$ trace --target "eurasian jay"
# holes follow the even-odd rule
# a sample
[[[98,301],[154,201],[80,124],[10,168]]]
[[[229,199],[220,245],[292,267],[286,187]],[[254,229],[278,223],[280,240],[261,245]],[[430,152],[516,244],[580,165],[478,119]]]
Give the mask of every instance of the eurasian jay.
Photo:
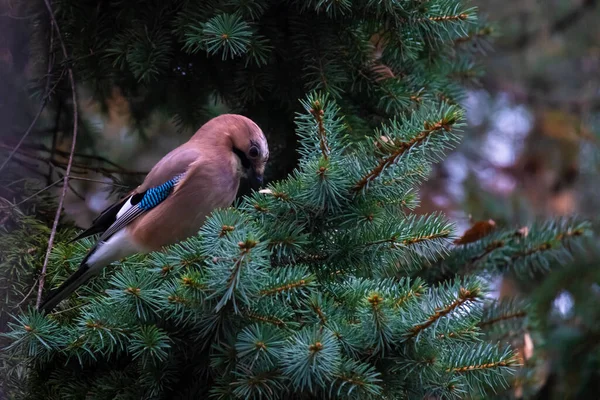
[[[44,301],[40,309],[48,312],[85,282],[113,262],[137,253],[143,254],[160,250],[165,246],[179,242],[197,233],[208,215],[215,209],[230,206],[235,199],[241,178],[246,176],[255,190],[262,184],[263,174],[269,155],[267,140],[259,127],[251,120],[240,115],[226,114],[212,119],[204,125],[185,143],[170,152],[155,165],[144,179],[143,183],[122,199],[104,210],[94,221],[92,226],[74,238],[71,242],[96,234],[101,234],[97,242],[82,261],[78,270],[74,273]]]

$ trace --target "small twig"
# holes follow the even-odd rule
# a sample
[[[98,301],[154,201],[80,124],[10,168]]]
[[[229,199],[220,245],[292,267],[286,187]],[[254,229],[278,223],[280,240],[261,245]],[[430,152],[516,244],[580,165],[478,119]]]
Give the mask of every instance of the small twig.
[[[124,188],[128,188],[131,186],[116,183],[111,181],[112,182],[108,182],[97,179],[88,178],[73,176],[70,177],[71,180],[76,180],[92,182],[108,185],[111,185]]]
[[[364,188],[373,180],[381,175],[384,169],[395,163],[401,155],[410,150],[413,146],[417,145],[425,140],[432,134],[441,130],[450,131],[452,123],[443,119],[434,123],[426,122],[424,129],[413,138],[408,141],[395,144],[395,149],[386,157],[381,159],[376,167],[373,168],[358,181],[354,186],[352,190],[356,193],[360,192]]]
[[[75,310],[76,309],[81,308],[85,305],[83,304],[79,304],[72,307],[62,310],[53,312],[53,314],[54,316],[71,311]]]
[[[9,187],[2,185],[0,185],[0,188],[5,191],[12,193],[15,193],[15,191],[10,189]]]
[[[61,81],[65,73],[65,69],[63,68],[58,78],[55,83],[49,91],[49,94],[54,93],[54,92],[58,85]]]
[[[39,170],[36,166],[35,164],[32,164],[20,159],[16,157],[12,160],[17,163],[29,171],[36,174],[39,174],[45,177],[46,175],[40,171]]]
[[[47,100],[48,99],[44,98],[39,108],[37,113],[29,126],[23,135],[18,143],[11,152],[0,167],[1,172],[4,168],[12,158],[29,134],[39,118],[45,107]]]
[[[8,188],[9,187],[21,182],[23,182],[27,180],[26,178],[22,178],[11,182],[4,186]]]
[[[31,288],[29,291],[21,301],[13,307],[13,309],[17,309],[18,308],[27,300],[34,290],[36,286],[39,279],[40,278],[36,278],[35,282],[33,283]]]
[[[477,324],[480,328],[486,326],[492,325],[502,321],[513,319],[523,318],[527,316],[527,313],[524,311],[516,311],[518,312],[509,313],[501,315],[498,317],[485,321],[481,321]]]
[[[0,14],[0,17],[4,18],[8,18],[18,20],[25,20],[30,19],[35,17],[35,15],[27,16],[17,16],[7,13],[3,13],[5,14]]]
[[[80,200],[85,201],[85,196],[84,196],[76,190],[70,182],[68,182],[68,185],[71,190]]]
[[[22,200],[18,203],[14,204],[12,204],[9,206],[4,206],[0,207],[0,209],[4,209],[13,208],[18,206],[22,204],[35,197],[41,193],[49,189],[54,186],[63,181],[63,179],[60,179],[48,185],[42,189]]]
[[[55,126],[53,130],[52,141],[50,155],[50,159],[54,159],[54,154],[57,144],[58,138],[58,134],[60,123],[60,118],[62,110],[62,101],[59,101],[56,113],[55,122]],[[48,184],[51,182],[54,169],[52,166],[50,166],[47,179]]]
[[[320,148],[324,159],[327,161],[330,150],[328,146],[326,132],[323,119],[324,111],[320,103],[317,99],[313,105],[313,107],[310,111],[314,117],[316,122],[317,122],[319,138]]]
[[[0,210],[3,209],[15,208],[21,205],[42,193],[47,190],[53,187],[62,182],[63,182],[63,178],[60,178],[26,198],[15,204],[12,204],[8,206],[0,206]],[[112,185],[124,188],[129,188],[129,186],[115,183],[113,182],[107,182],[99,180],[74,176],[72,176],[68,179],[73,180],[77,180],[93,182],[108,185]],[[82,199],[82,195],[75,193]],[[7,190],[8,188],[6,185],[5,187]],[[72,191],[74,189],[71,187]]]
[[[147,174],[144,172],[130,171],[118,164],[102,156],[87,154],[76,153],[73,157],[78,157],[86,159],[90,159],[106,163],[122,171],[126,174]],[[69,153],[59,149],[52,150],[43,145],[25,145],[24,147],[42,151],[54,153],[59,155],[68,156]]]
[[[69,158],[64,178],[64,182],[49,240],[45,257],[40,276],[36,305],[38,309],[40,304],[45,281],[46,272],[50,255],[52,250],[53,243],[61,213],[68,186],[68,181],[71,171],[75,149],[78,129],[78,108],[75,81],[72,68],[68,64],[67,69],[71,88],[73,107],[73,135]],[[50,0],[44,0],[47,8],[58,39],[60,43],[64,58],[68,61],[68,55],[65,44],[61,36],[60,30],[53,12]]]
[[[102,167],[91,167],[90,165],[73,162],[72,167],[79,169],[78,173],[84,173],[87,171],[97,172],[106,175],[118,174],[136,176],[145,175],[149,172],[141,171],[131,171],[123,168],[108,160],[103,160],[104,157],[88,155],[74,154],[74,157],[91,158],[106,162],[113,165],[116,165],[119,169],[114,169]],[[23,156],[43,162],[55,167],[65,168],[66,166],[63,162],[34,154],[26,151],[23,149],[18,149],[17,153]],[[0,142],[0,148],[13,149],[12,147]],[[64,153],[60,150],[57,150],[56,153],[61,155]],[[45,151],[49,152],[49,149],[38,149]],[[31,148],[27,145],[24,145],[25,148]],[[69,153],[64,152],[65,156]]]

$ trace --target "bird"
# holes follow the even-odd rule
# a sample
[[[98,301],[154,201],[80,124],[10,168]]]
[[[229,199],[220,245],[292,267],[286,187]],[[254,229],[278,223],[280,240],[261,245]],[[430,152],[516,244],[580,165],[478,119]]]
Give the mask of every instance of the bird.
[[[56,289],[50,292],[38,309],[45,313],[52,311],[60,302],[68,297],[78,288],[113,262],[135,254],[145,254],[163,249],[167,246],[180,242],[194,235],[199,231],[208,215],[216,209],[229,207],[235,200],[242,177],[248,179],[251,188],[257,190],[262,186],[264,173],[269,156],[268,140],[257,124],[249,118],[238,114],[223,114],[213,118],[200,127],[188,141],[166,154],[150,171],[139,186],[100,213],[91,226],[72,239],[69,243],[97,234],[99,238],[81,262],[79,268]]]

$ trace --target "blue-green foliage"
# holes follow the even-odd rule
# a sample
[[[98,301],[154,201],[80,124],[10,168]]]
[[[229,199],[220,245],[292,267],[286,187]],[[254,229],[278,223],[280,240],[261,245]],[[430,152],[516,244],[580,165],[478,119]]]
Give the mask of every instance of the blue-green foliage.
[[[342,100],[345,112],[357,107],[363,110],[351,124],[360,132],[360,125],[377,123],[381,117],[388,118],[413,107],[421,101],[443,99],[458,102],[464,94],[463,82],[476,80],[478,67],[471,56],[479,49],[466,47],[476,41],[485,42],[492,30],[479,22],[476,9],[458,0],[401,1],[330,0],[273,2],[264,0],[144,1],[112,1],[97,7],[74,0],[61,0],[54,3],[57,19],[81,81],[97,89],[93,92],[100,100],[109,97],[115,83],[134,104],[133,117],[141,127],[155,109],[165,112],[182,128],[195,129],[210,116],[211,103],[215,97],[237,111],[265,121],[275,118],[269,111],[277,108],[287,120],[296,108],[298,98],[313,90],[326,91],[337,100]],[[284,137],[288,138],[294,133],[286,130]],[[487,29],[486,34],[472,35]],[[391,73],[382,73],[388,66]]]
[[[293,175],[243,199],[239,207],[214,211],[198,235],[161,253],[132,258],[106,276],[95,280],[88,297],[73,297],[53,314],[45,317],[32,310],[16,316],[7,335],[10,354],[33,363],[31,391],[48,394],[85,393],[79,385],[85,380],[89,393],[159,398],[208,395],[218,398],[278,398],[307,396],[314,398],[419,398],[429,395],[460,399],[503,388],[518,363],[508,344],[491,340],[491,328],[516,305],[489,304],[485,281],[461,270],[467,260],[484,264],[489,269],[510,267],[544,269],[544,257],[565,255],[564,242],[585,234],[587,226],[564,221],[521,230],[493,234],[467,246],[452,247],[453,227],[440,212],[420,217],[409,212],[416,199],[413,189],[419,178],[405,178],[413,165],[425,170],[455,143],[463,114],[456,106],[426,103],[410,117],[391,121],[359,142],[346,140],[344,119],[335,103],[325,95],[311,92],[302,103],[304,110],[296,117],[302,162]],[[76,262],[89,244],[57,247],[53,261],[58,283],[66,277],[59,264]],[[80,375],[95,370],[82,381]]]
[[[80,83],[92,87],[101,98],[118,86],[128,99],[136,123],[161,109],[178,124],[196,129],[207,117],[210,102],[216,99],[265,126],[273,155],[300,156],[292,174],[243,199],[238,207],[214,211],[197,235],[160,253],[132,257],[104,271],[46,317],[31,309],[1,309],[15,315],[1,341],[6,344],[0,369],[13,394],[42,399],[303,398],[384,399],[419,398],[474,398],[507,386],[506,381],[519,362],[496,328],[521,318],[523,312],[518,305],[490,302],[485,282],[474,273],[507,270],[542,273],[569,255],[570,245],[587,231],[587,225],[566,220],[534,226],[527,231],[501,230],[467,246],[453,246],[454,226],[443,214],[418,215],[413,212],[418,205],[417,186],[426,179],[432,167],[458,140],[464,112],[458,105],[464,94],[464,84],[477,78],[480,72],[469,44],[484,44],[489,32],[478,22],[475,10],[460,0],[292,0],[285,2],[261,0],[187,0],[83,2],[79,0],[55,0],[53,4],[70,59]],[[93,242],[88,239],[70,245],[58,239],[49,264],[46,286],[56,287],[74,271]],[[9,265],[14,249],[44,244],[47,230],[36,228],[35,240],[25,229],[0,237],[0,266]],[[271,171],[295,164],[272,156]],[[28,289],[23,284],[9,296],[14,305]],[[296,149],[286,139],[294,114]],[[2,268],[0,282],[7,282],[15,270]]]

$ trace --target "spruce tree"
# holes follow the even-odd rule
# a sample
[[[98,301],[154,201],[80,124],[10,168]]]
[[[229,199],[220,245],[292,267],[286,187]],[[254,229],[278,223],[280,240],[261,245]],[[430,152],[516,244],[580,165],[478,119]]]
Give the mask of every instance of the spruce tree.
[[[5,310],[13,315],[3,339],[2,368],[6,393],[16,398],[222,398],[481,398],[505,388],[521,362],[507,341],[488,332],[504,309],[490,298],[488,275],[498,270],[543,271],[551,259],[562,263],[572,244],[590,231],[586,223],[568,220],[534,224],[526,231],[507,227],[470,243],[454,246],[455,227],[443,214],[418,215],[418,187],[435,163],[457,143],[465,119],[460,105],[462,79],[476,74],[469,42],[481,35],[474,10],[455,0],[412,2],[382,1],[342,1],[112,2],[91,4],[65,0],[54,4],[68,49],[77,76],[101,98],[104,88],[116,85],[136,98],[134,114],[141,122],[155,107],[194,127],[207,116],[197,115],[215,95],[231,110],[282,126],[293,121],[295,138],[298,160],[292,174],[242,198],[232,208],[215,210],[197,235],[162,252],[131,257],[105,270],[47,316],[22,303]],[[94,242],[66,243],[73,227],[62,226],[48,268],[47,288],[58,286],[76,268]],[[34,209],[28,219],[17,219],[0,241],[4,249],[23,248],[45,232]],[[32,276],[39,259],[18,259],[22,276]],[[19,298],[25,288],[11,289],[11,298]]]
[[[293,397],[421,398],[428,395],[444,398],[472,397],[506,385],[507,374],[519,364],[507,343],[481,337],[481,326],[497,312],[487,299],[486,281],[473,275],[469,263],[483,263],[490,268],[542,269],[548,257],[559,257],[568,250],[564,244],[586,233],[586,225],[567,221],[533,228],[527,235],[506,231],[448,252],[454,226],[442,215],[415,216],[410,210],[417,204],[413,185],[425,176],[426,167],[454,142],[463,118],[459,107],[426,103],[409,117],[399,117],[359,143],[346,143],[344,120],[333,100],[315,92],[302,101],[305,111],[297,116],[301,161],[293,175],[243,199],[236,208],[215,211],[197,236],[160,253],[130,258],[94,280],[53,314],[44,316],[32,309],[15,317],[8,336],[14,357],[23,357],[29,371],[27,388],[41,398],[84,397],[171,398],[212,394],[218,398]],[[85,240],[80,244],[59,244],[54,251],[52,285],[58,284],[77,266],[92,242]]]

